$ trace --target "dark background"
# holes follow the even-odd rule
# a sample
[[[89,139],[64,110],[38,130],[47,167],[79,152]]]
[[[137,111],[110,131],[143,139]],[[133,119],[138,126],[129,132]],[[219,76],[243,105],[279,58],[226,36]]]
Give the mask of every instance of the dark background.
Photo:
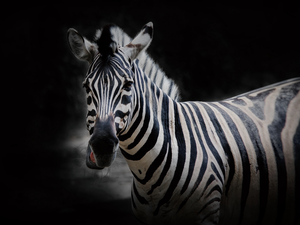
[[[88,5],[83,2],[79,5],[62,6],[58,5],[48,5],[16,7],[12,6],[7,9],[8,16],[3,8],[1,34],[4,40],[1,45],[3,71],[2,76],[3,103],[2,112],[4,138],[1,159],[1,203],[5,210],[1,210],[0,218],[8,224],[27,221],[42,224],[59,221],[77,224],[99,222],[97,217],[88,216],[98,210],[99,216],[104,218],[107,224],[116,224],[104,216],[112,211],[121,218],[125,218],[129,212],[128,208],[129,200],[118,204],[120,211],[112,210],[113,204],[107,208],[101,206],[101,201],[86,201],[88,197],[85,192],[81,192],[61,178],[62,165],[68,161],[72,154],[65,152],[61,144],[74,124],[85,124],[85,95],[81,86],[87,67],[86,63],[78,61],[71,53],[66,43],[66,32],[69,27],[75,28],[84,36],[92,40],[95,30],[110,22],[115,23],[131,36],[139,32],[143,25],[151,20],[154,24],[154,38],[148,50],[150,54],[164,70],[169,77],[173,78],[180,88],[182,100],[200,100],[204,101],[219,100],[289,78],[300,76],[299,20],[300,16],[299,8],[288,5],[262,5],[232,6],[219,4],[208,6],[204,6],[195,1],[194,5],[183,2],[181,4],[156,2],[148,3],[141,6],[141,1],[131,1],[120,6],[114,2],[96,5]],[[70,212],[64,210],[71,206],[77,210]],[[128,207],[124,212],[121,207]]]

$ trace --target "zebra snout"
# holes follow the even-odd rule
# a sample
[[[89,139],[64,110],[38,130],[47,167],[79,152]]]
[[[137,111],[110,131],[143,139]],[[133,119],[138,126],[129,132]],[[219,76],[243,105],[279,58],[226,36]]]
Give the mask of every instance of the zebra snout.
[[[89,142],[87,150],[86,163],[89,168],[94,169],[102,169],[111,165],[114,160],[116,156],[119,145],[118,143],[118,139],[108,139],[110,140],[100,138],[99,139],[91,141],[92,139]]]
[[[97,116],[93,134],[89,141],[87,152],[87,157],[86,159],[88,167],[94,169],[102,169],[111,165],[115,158],[119,145],[119,141],[116,135],[114,121],[114,117],[111,115],[104,120],[100,120]]]

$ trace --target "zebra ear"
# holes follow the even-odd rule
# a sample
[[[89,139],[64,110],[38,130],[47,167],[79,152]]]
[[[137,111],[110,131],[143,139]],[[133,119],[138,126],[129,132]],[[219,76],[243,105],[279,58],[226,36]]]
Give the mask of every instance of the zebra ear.
[[[67,38],[68,44],[73,54],[80,60],[87,61],[90,63],[91,63],[94,57],[98,52],[97,47],[95,44],[90,42],[77,32],[75,29],[71,28],[67,31]]]
[[[131,41],[132,42],[123,47],[123,50],[125,53],[132,61],[137,58],[142,51],[147,49],[147,48],[150,44],[152,40],[153,32],[153,24],[154,23],[150,22],[143,26],[143,27],[139,34]]]

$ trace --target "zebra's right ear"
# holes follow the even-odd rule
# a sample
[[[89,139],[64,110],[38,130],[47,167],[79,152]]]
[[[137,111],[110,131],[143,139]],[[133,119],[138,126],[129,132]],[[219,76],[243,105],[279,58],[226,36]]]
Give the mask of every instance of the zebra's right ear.
[[[70,48],[72,52],[79,60],[86,61],[90,63],[91,63],[95,55],[97,55],[98,52],[96,44],[90,42],[77,32],[75,29],[71,28],[67,30],[67,41]]]
[[[143,26],[143,27],[139,34],[128,44],[122,48],[125,53],[132,61],[138,57],[141,52],[146,50],[150,44],[152,40],[153,32],[153,24],[154,23],[150,22]]]

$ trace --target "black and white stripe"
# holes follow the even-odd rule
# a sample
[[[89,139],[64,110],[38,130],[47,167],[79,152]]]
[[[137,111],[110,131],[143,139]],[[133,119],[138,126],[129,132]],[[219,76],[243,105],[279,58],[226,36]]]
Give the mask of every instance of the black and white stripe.
[[[286,81],[220,102],[176,102],[169,98],[144,76],[141,80],[139,85],[148,89],[140,92],[152,94],[137,96],[141,99],[135,118],[131,127],[123,134],[119,136],[121,150],[129,165],[135,178],[132,194],[133,209],[138,219],[150,224],[162,224],[166,223],[179,224],[197,221],[208,224],[273,224],[299,224],[300,197],[299,190],[300,168],[299,164],[300,146],[300,78]],[[153,102],[152,106],[146,103]]]
[[[132,208],[137,220],[144,224],[300,224],[300,78],[285,81],[218,102],[178,102],[178,88],[164,76],[145,53],[141,54],[138,59],[131,61],[140,45],[148,46],[152,37],[152,23],[148,23],[131,43],[114,51],[110,56],[103,58],[100,53],[92,60],[84,85],[87,91],[88,112],[87,125],[92,135],[96,116],[104,121],[108,114],[115,119],[115,128],[120,148],[134,177],[132,188]]]
[[[139,66],[146,75],[150,77],[153,82],[170,97],[175,100],[179,100],[179,90],[177,86],[172,79],[168,78],[163,71],[144,50],[139,56],[137,61]],[[90,132],[91,135],[93,131],[94,122],[97,114],[96,110],[97,102],[96,98],[91,95],[97,92],[91,92],[89,88],[89,80],[93,77],[99,76],[99,68],[101,67],[99,60],[101,54],[97,54],[94,58],[92,62],[89,67],[85,81],[84,80],[83,85],[86,89],[87,97],[87,107],[88,105],[86,119],[87,128]],[[104,29],[106,29],[110,31],[112,41],[114,41],[119,47],[124,46],[132,40],[122,29],[117,26],[113,24],[109,24],[104,28],[102,29],[97,30],[94,39],[95,43],[92,43],[98,48],[98,43],[102,33]],[[96,71],[98,74],[95,75]],[[96,85],[92,85],[93,87]]]
[[[149,76],[154,83],[174,100],[179,100],[180,96],[179,95],[179,91],[177,86],[172,79],[168,78],[158,64],[156,64],[152,58],[144,51],[138,56],[139,62],[139,66],[144,72],[147,76]],[[113,24],[110,24],[109,27],[111,35],[112,40],[117,43],[118,46],[121,47],[126,45],[131,42],[132,38],[129,37],[122,29],[117,26]],[[96,43],[97,43],[101,36],[101,34],[104,28],[102,29],[97,30],[94,38]],[[90,67],[91,70],[94,67]]]

